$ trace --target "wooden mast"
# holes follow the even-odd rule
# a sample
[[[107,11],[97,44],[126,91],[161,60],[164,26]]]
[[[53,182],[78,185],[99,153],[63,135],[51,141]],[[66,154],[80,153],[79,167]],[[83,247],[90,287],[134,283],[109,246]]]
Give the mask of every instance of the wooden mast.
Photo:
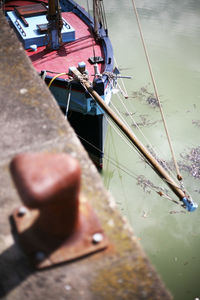
[[[93,0],[93,9],[94,27],[94,32],[97,39],[101,38],[100,37],[100,32],[101,28],[104,28],[106,35],[108,35],[107,25],[105,12],[103,2],[103,0]]]
[[[89,81],[88,80],[84,80],[81,78],[82,74],[74,67],[70,69],[73,73],[77,79],[82,80],[82,83],[85,87],[91,96],[96,100],[99,105],[110,117],[120,129],[121,129],[131,142],[140,152],[150,164],[161,178],[166,182],[171,189],[179,198],[184,204],[189,211],[193,211],[197,208],[197,204],[192,202],[182,189],[177,186],[177,184],[170,176],[165,170],[152,155],[146,148],[138,139],[134,133],[130,130],[127,127],[118,117],[105,102],[99,95],[96,91],[93,90]]]
[[[48,22],[48,43],[47,47],[50,49],[54,50],[59,49],[62,43],[62,37],[61,32],[63,24],[61,15],[60,10],[59,0],[48,0],[48,12],[47,16]]]
[[[94,26],[94,32],[96,37],[98,38],[99,36],[99,28],[98,13],[98,9],[97,0],[93,0],[93,10]]]

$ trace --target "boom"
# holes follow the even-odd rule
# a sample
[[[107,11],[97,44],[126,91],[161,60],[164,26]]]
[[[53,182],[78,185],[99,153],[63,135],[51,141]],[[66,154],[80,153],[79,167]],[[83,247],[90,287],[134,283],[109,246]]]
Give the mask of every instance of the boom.
[[[112,110],[103,100],[98,94],[96,91],[94,91],[89,81],[83,78],[82,74],[74,67],[73,66],[70,70],[78,80],[80,80],[86,89],[89,93],[96,101],[99,105],[109,116],[115,123],[124,133],[128,138],[131,142],[140,152],[150,164],[157,173],[168,185],[171,189],[179,198],[183,203],[183,206],[189,211],[194,211],[198,206],[197,204],[193,202],[189,196],[180,188],[178,187],[176,183],[169,175],[165,170],[157,161],[141,142],[138,139],[134,133],[130,130],[127,127],[118,117]]]

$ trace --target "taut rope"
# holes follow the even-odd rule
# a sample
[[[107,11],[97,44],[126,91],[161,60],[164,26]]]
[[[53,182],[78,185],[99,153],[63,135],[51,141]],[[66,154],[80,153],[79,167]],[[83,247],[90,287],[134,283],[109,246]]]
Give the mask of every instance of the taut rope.
[[[165,130],[169,145],[172,157],[175,167],[177,175],[177,178],[179,181],[182,180],[182,177],[180,173],[178,165],[176,160],[175,155],[172,144],[167,125],[162,107],[158,93],[158,91],[153,73],[149,57],[143,35],[142,31],[138,14],[136,6],[134,0],[132,0],[132,2],[136,18],[140,34],[140,35],[144,50],[148,66],[153,85],[156,98],[158,100],[159,106],[160,111]]]

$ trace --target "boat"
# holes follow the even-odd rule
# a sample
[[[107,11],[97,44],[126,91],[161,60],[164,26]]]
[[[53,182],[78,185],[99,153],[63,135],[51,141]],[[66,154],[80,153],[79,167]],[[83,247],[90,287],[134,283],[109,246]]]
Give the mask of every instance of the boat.
[[[75,66],[86,77],[92,82],[93,87],[106,103],[109,104],[111,97],[114,81],[112,74],[114,65],[113,51],[106,26],[105,13],[102,0],[93,0],[93,17],[82,7],[72,0],[31,0],[6,0],[4,10],[7,18],[12,27],[15,31],[34,67],[41,77],[49,87],[63,113],[71,124],[91,158],[98,168],[102,167],[104,147],[104,142],[106,134],[107,122],[104,112],[85,89],[81,83],[74,80],[71,74],[70,68]]]
[[[135,4],[134,7],[141,37],[155,92],[156,100],[158,101],[163,123],[176,170],[178,182],[174,180],[158,160],[140,141],[137,137],[111,109],[109,106],[111,95],[117,86],[117,78],[121,77],[118,70],[114,69],[113,52],[111,44],[106,27],[105,14],[102,4],[103,0],[93,0],[94,19],[89,15],[84,8],[80,7],[77,3],[72,0],[61,0],[59,5],[58,0],[13,0],[7,0],[5,7],[7,17],[12,26],[15,30],[35,68],[42,78],[47,84],[65,115],[78,135],[93,160],[98,167],[102,167],[102,163],[107,120],[105,114],[106,113],[128,139],[131,144],[140,154],[143,159],[160,177],[171,189],[181,202],[181,206],[190,212],[195,211],[198,207],[184,187],[181,175],[177,164],[159,97],[145,44],[143,37]],[[158,191],[159,195],[163,197],[163,192]]]

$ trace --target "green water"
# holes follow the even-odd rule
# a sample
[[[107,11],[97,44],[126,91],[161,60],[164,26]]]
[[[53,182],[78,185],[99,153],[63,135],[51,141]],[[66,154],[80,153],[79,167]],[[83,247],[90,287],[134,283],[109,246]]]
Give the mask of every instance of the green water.
[[[168,288],[177,300],[184,300],[200,298],[200,207],[195,213],[187,213],[175,204],[161,197],[152,191],[147,193],[137,183],[137,176],[143,175],[157,186],[166,187],[159,178],[117,134],[111,125],[107,134],[104,164],[103,177],[106,188],[111,191],[121,212],[126,216],[151,261],[156,268]],[[169,1],[165,0],[137,0],[136,4],[140,18],[143,32],[157,85],[175,152],[178,161],[182,161],[180,153],[189,153],[191,148],[200,147],[200,25],[200,0]],[[171,158],[159,111],[147,104],[146,100],[153,89],[132,6],[132,1],[111,0],[105,2],[109,32],[112,42],[116,59],[122,74],[134,76],[132,80],[126,80],[125,83],[129,97],[125,102],[130,112],[134,113],[134,117],[138,123],[145,119],[148,126],[140,127],[152,144],[158,148],[162,158],[169,162]],[[185,186],[191,194],[194,200],[200,205],[200,179],[193,177],[190,173],[182,171]],[[112,100],[128,122],[132,124],[130,117],[125,115],[125,109],[121,106],[118,97],[114,95]],[[144,144],[148,144],[133,126],[135,132]],[[184,162],[190,166],[190,161]],[[175,199],[176,197],[170,194]]]
[[[103,178],[106,188],[111,191],[121,212],[126,216],[134,231],[152,263],[173,295],[175,300],[186,300],[200,298],[200,207],[195,213],[187,213],[181,208],[172,202],[161,197],[149,189],[145,191],[137,182],[138,176],[143,175],[155,185],[161,187],[166,187],[152,170],[142,162],[139,157],[116,132],[110,125],[107,134],[103,174]],[[200,146],[200,44],[200,0],[136,0],[136,4],[154,75],[163,107],[174,149],[178,161],[183,162],[181,155],[190,153],[191,149]],[[125,102],[128,109],[133,115],[136,122],[145,124],[140,128],[152,145],[158,148],[161,158],[170,161],[171,156],[158,109],[149,105],[146,100],[153,89],[134,14],[131,0],[104,0],[105,4],[109,33],[114,49],[115,57],[122,74],[133,76],[132,80],[126,80],[125,83],[129,97]],[[183,171],[184,183],[194,200],[200,205],[200,179],[194,177],[187,171]],[[119,101],[119,97],[115,94],[111,100],[118,108],[122,115],[145,145],[146,141],[132,125],[133,121],[125,114],[125,110]],[[197,159],[195,165],[200,174],[200,163]],[[186,166],[191,166],[192,161],[185,161]],[[79,1],[85,6],[85,0]],[[172,193],[169,195],[175,198]]]

